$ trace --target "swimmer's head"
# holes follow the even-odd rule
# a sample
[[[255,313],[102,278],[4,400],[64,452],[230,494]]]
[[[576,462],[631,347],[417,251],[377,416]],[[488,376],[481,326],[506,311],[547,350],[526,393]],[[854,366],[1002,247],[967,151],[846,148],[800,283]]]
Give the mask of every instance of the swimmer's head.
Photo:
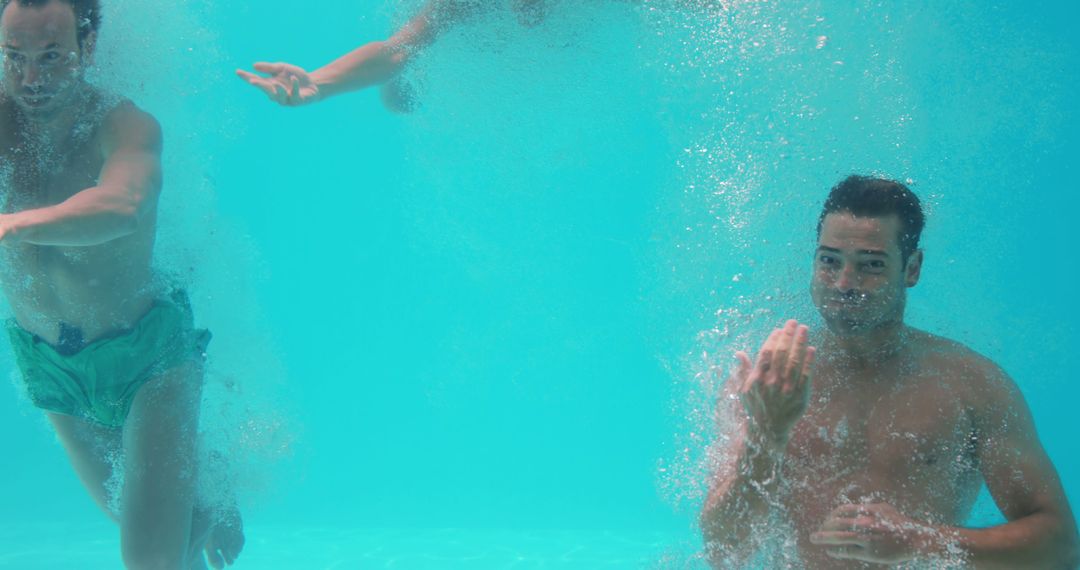
[[[29,119],[45,121],[67,108],[83,87],[83,74],[86,67],[90,64],[100,23],[100,8],[98,0],[0,0],[0,37],[4,68],[3,91]]]
[[[857,334],[870,331],[884,325],[902,321],[906,298],[906,289],[918,283],[923,255],[918,248],[924,217],[919,200],[907,187],[895,181],[852,175],[834,187],[825,203],[818,222],[818,246],[815,253],[811,290],[814,302],[830,329],[837,334]]]
[[[856,175],[851,175],[833,187],[826,200],[819,218],[817,230],[820,237],[827,214],[847,212],[859,217],[881,217],[895,215],[900,223],[897,236],[904,262],[917,251],[925,220],[919,198],[904,185],[893,180]]]

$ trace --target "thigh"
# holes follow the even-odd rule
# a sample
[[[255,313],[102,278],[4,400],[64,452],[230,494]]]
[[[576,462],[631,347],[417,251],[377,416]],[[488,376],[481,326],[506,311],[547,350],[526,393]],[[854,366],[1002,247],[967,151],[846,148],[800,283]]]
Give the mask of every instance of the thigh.
[[[115,468],[121,462],[121,430],[105,426],[79,418],[47,411],[48,417],[77,475],[97,505],[113,518],[118,518],[112,499],[116,490],[111,487]]]
[[[124,477],[121,506],[121,541],[125,560],[172,559],[182,560],[189,541],[197,475],[196,457],[195,453],[202,382],[202,365],[197,362],[190,362],[172,369],[150,380],[139,390],[123,429]]]

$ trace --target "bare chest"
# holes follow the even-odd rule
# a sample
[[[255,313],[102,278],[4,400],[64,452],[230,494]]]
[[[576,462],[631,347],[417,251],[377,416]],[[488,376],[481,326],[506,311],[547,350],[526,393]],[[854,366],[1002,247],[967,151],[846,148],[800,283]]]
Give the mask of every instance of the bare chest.
[[[865,387],[848,390],[837,390],[815,395],[810,408],[796,429],[790,445],[785,476],[798,491],[792,495],[793,514],[801,514],[812,525],[841,503],[887,502],[904,511],[937,520],[954,519],[964,508],[978,486],[978,468],[975,458],[973,422],[962,397],[931,379],[909,380],[900,387]]]
[[[6,213],[55,205],[63,202],[82,190],[95,185],[105,160],[90,137],[73,134],[71,139],[58,146],[27,140],[7,145],[0,153],[0,204]]]
[[[0,282],[20,322],[28,323],[34,319],[61,319],[76,322],[84,311],[77,309],[91,302],[100,305],[114,304],[112,298],[130,295],[133,283],[142,280],[144,271],[139,270],[145,263],[152,239],[140,235],[90,247],[40,245],[19,242],[7,243],[0,251]],[[105,159],[96,140],[86,133],[72,133],[69,139],[55,147],[21,137],[14,142],[0,140],[0,167],[0,213],[13,213],[58,205],[96,184]]]
[[[75,129],[64,141],[49,143],[28,136],[6,137],[0,138],[0,213],[13,213],[61,204],[76,194],[96,184],[105,160],[92,133]],[[87,248],[41,248],[36,246],[22,245],[7,248],[11,263],[32,263],[40,266],[55,263],[77,265],[88,257]]]

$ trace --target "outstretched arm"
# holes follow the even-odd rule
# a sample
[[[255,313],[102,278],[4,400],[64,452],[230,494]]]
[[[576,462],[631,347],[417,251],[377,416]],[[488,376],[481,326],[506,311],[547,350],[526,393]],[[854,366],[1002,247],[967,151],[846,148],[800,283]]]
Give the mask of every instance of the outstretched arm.
[[[162,183],[160,157],[162,146],[161,129],[154,118],[129,104],[125,104],[111,112],[103,128],[101,150],[106,157],[96,185],[81,191],[58,204],[0,216],[0,242],[18,241],[39,245],[62,246],[94,246],[134,233],[144,218],[151,215]]]
[[[237,70],[237,74],[281,105],[294,106],[312,103],[336,95],[387,83],[402,72],[410,61],[436,40],[439,35],[479,9],[472,3],[466,3],[459,0],[431,0],[418,14],[387,40],[371,42],[361,46],[326,65],[310,73],[300,67],[286,63],[256,63],[254,69],[267,75],[263,76],[243,70]]]

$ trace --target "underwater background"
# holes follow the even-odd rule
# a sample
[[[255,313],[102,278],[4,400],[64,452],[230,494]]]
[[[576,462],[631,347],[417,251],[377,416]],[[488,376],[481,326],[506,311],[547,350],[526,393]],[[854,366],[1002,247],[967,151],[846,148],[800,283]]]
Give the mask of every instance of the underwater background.
[[[563,0],[538,25],[526,26],[500,8],[448,32],[407,72],[422,105],[408,116],[386,112],[374,90],[338,97],[309,108],[279,108],[231,73],[256,61],[287,61],[312,69],[367,41],[385,38],[419,8],[421,1],[223,3],[107,1],[93,81],[127,95],[162,122],[167,143],[157,265],[189,288],[198,324],[214,331],[203,414],[204,448],[226,453],[246,518],[248,544],[236,568],[699,568],[696,518],[706,484],[705,451],[714,436],[715,368],[726,369],[735,350],[754,348],[766,332],[790,316],[814,321],[808,290],[816,218],[828,188],[853,171],[907,181],[928,208],[923,281],[909,293],[908,323],[966,344],[1002,365],[1021,386],[1070,497],[1080,501],[1080,458],[1075,454],[1080,258],[1077,254],[1078,42],[1070,27],[1079,10],[1067,2],[700,2],[682,9],[673,1]],[[0,366],[11,387],[0,400],[6,459],[0,477],[0,569],[120,568],[117,533],[85,495],[41,414],[24,398],[5,343]],[[992,503],[984,496],[971,524],[999,520]]]

